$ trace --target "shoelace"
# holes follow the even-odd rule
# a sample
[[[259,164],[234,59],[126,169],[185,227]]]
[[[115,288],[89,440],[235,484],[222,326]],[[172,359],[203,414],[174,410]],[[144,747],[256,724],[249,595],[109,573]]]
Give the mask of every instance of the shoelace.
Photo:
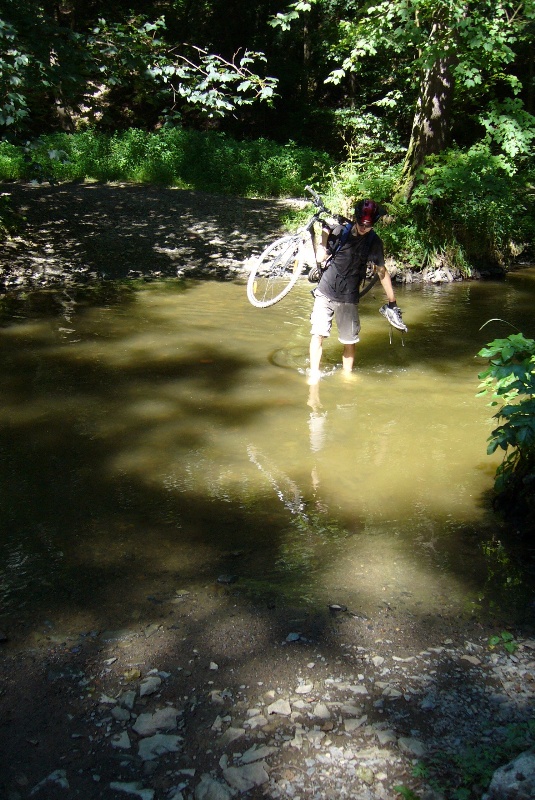
[[[392,325],[389,325],[389,335],[390,345],[392,345],[392,330],[394,329]],[[404,347],[404,332],[400,330],[402,346]]]

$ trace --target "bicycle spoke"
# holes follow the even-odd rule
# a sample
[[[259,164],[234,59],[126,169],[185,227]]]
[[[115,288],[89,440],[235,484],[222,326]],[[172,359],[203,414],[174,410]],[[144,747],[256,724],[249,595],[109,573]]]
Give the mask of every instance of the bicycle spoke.
[[[297,280],[302,270],[302,263],[300,255],[301,241],[293,237],[283,237],[264,251],[250,277],[248,284],[248,294],[250,302],[260,307],[266,307],[275,303],[287,294]]]

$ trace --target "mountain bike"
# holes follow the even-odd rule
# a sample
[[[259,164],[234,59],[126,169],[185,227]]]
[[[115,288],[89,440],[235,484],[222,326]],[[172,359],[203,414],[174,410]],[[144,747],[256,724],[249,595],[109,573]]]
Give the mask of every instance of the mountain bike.
[[[247,289],[247,296],[251,304],[260,308],[268,307],[276,303],[286,296],[297,282],[305,267],[316,268],[314,227],[317,222],[324,222],[323,215],[343,219],[331,213],[325,206],[321,197],[311,187],[305,186],[306,191],[312,196],[312,201],[316,209],[306,224],[295,233],[286,235],[278,239],[267,247],[255,262],[248,278]]]

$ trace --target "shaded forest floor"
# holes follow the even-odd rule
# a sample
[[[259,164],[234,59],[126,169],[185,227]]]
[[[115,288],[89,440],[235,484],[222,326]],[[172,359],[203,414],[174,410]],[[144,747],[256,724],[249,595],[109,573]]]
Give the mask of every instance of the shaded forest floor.
[[[37,288],[75,281],[88,282],[96,278],[118,279],[127,277],[162,278],[179,276],[186,273],[191,276],[230,279],[245,270],[247,260],[254,252],[258,253],[277,235],[281,234],[281,216],[298,205],[295,201],[275,200],[257,200],[211,195],[191,191],[136,185],[66,184],[55,185],[3,184],[2,190],[11,196],[12,207],[25,218],[25,224],[18,234],[0,244],[0,283],[7,290]]]

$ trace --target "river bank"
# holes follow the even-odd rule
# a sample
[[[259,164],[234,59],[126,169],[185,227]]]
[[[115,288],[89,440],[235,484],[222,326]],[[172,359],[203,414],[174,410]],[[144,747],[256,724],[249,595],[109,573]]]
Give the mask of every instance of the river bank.
[[[386,604],[372,617],[361,617],[338,607],[312,612],[301,609],[252,607],[240,597],[239,590],[215,583],[148,598],[146,615],[115,630],[64,631],[60,619],[42,620],[26,627],[14,624],[2,645],[0,710],[3,763],[0,779],[5,799],[80,797],[91,800],[128,796],[151,800],[219,800],[232,797],[395,800],[403,787],[424,800],[453,799],[455,789],[465,789],[467,798],[482,798],[493,769],[529,744],[535,683],[535,637],[532,629],[512,630],[510,653],[504,642],[488,646],[496,627],[469,619],[403,615]]]
[[[89,183],[55,185],[14,183],[2,185],[2,191],[9,195],[13,210],[23,218],[25,224],[17,234],[0,243],[0,291],[12,293],[64,285],[85,284],[99,280],[130,278],[154,279],[184,277],[230,280],[249,273],[249,260],[277,236],[285,232],[281,221],[287,213],[306,205],[302,200],[254,200],[206,194],[192,191],[141,185],[117,185]],[[387,262],[395,281],[445,283],[461,278],[445,264],[437,263],[421,272],[399,270],[393,260]]]
[[[10,195],[12,206],[25,220],[24,226],[18,233],[0,244],[0,283],[5,293],[73,284],[86,284],[96,280],[133,278],[154,279],[183,276],[226,280],[247,271],[247,260],[254,252],[259,253],[270,239],[282,232],[280,220],[284,212],[296,207],[296,202],[280,200],[252,200],[203,194],[191,191],[132,185],[69,184],[52,186],[16,183],[2,186],[3,191]]]

